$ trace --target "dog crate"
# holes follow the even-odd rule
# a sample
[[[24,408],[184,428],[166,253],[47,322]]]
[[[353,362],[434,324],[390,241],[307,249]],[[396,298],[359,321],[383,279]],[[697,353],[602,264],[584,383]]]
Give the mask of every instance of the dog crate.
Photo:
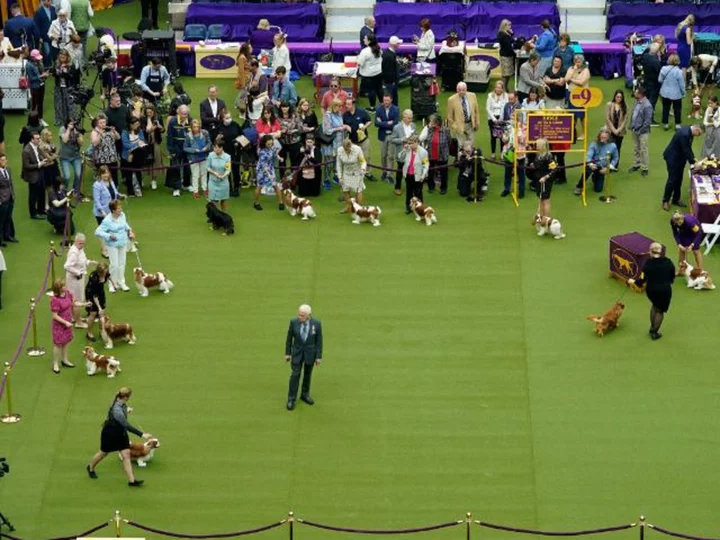
[[[483,93],[487,91],[489,85],[491,68],[490,63],[485,60],[477,59],[474,57],[469,57],[466,62],[465,75],[465,81],[467,84],[468,91],[479,93]]]
[[[650,246],[655,240],[647,237],[638,232],[633,232],[611,237],[609,243],[609,276],[624,282],[630,279],[639,279],[644,264],[649,257]],[[663,253],[666,251],[663,245]]]
[[[463,53],[445,53],[438,56],[438,60],[443,90],[454,92],[458,83],[464,80],[465,57]]]
[[[417,63],[413,63],[410,69],[411,76],[410,80],[411,94],[411,108],[415,116],[419,118],[424,118],[437,112],[437,85],[435,81],[436,69],[436,64]]]
[[[144,47],[147,58],[159,57],[171,76],[178,76],[178,71],[175,44],[175,33],[171,31],[151,30],[145,30],[142,34],[142,43]]]

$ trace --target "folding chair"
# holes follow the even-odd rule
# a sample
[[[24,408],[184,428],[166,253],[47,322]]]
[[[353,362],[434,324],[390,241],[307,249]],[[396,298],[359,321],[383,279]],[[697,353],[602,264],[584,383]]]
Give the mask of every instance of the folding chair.
[[[714,223],[701,223],[702,230],[705,236],[701,244],[701,248],[703,245],[707,246],[704,252],[705,255],[707,255],[720,237],[720,213],[716,218]]]

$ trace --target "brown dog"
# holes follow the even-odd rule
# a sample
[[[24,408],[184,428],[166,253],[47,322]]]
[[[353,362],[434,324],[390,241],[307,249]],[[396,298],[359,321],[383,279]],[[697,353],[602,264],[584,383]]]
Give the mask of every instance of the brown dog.
[[[590,315],[585,318],[595,323],[595,332],[599,337],[603,337],[605,333],[619,326],[619,320],[624,311],[625,305],[621,302],[617,302],[613,307],[602,316],[596,315]]]
[[[114,378],[117,372],[121,371],[120,366],[120,362],[113,356],[99,354],[90,346],[83,347],[83,355],[86,360],[86,367],[88,375],[93,376],[99,371],[106,371],[108,378]]]
[[[125,341],[130,345],[134,345],[136,342],[136,338],[132,326],[126,323],[120,324],[113,324],[108,316],[104,315],[101,319],[100,330],[101,328],[101,336],[105,344],[105,349],[112,349],[114,345],[113,340],[116,339],[121,339]]]

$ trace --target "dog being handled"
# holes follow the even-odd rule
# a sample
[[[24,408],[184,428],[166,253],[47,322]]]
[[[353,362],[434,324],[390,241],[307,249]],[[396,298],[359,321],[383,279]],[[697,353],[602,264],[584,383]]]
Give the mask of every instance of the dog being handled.
[[[315,218],[317,214],[314,209],[310,200],[296,196],[290,188],[285,188],[282,193],[286,208],[287,208],[291,216],[301,215],[303,220],[307,220]]]
[[[168,279],[166,275],[160,272],[149,274],[144,272],[142,268],[138,267],[133,269],[133,273],[136,286],[141,296],[146,297],[149,295],[149,289],[156,288],[168,295],[170,291],[174,286],[173,282]]]
[[[566,236],[563,232],[561,222],[557,219],[546,216],[541,216],[536,213],[534,220],[534,224],[536,228],[538,236],[544,236],[549,233],[557,240],[562,239]]]
[[[358,203],[355,198],[350,199],[352,210],[351,215],[353,224],[358,224],[368,222],[378,228],[381,224],[379,217],[382,212],[381,208],[378,206],[364,206]]]
[[[601,316],[599,315],[590,315],[585,318],[590,321],[595,323],[595,331],[598,337],[603,337],[605,333],[619,326],[619,320],[623,313],[625,307],[624,303],[618,301],[611,309]]]
[[[425,205],[417,196],[410,199],[410,209],[414,212],[416,221],[424,221],[427,226],[431,226],[432,224],[437,223],[437,217],[434,210],[431,206]]]
[[[86,368],[88,376],[92,376],[101,371],[105,371],[108,378],[114,378],[117,372],[121,371],[120,366],[120,362],[113,356],[99,354],[90,346],[83,347],[83,355],[86,360]]]
[[[708,272],[699,268],[694,268],[686,261],[682,261],[679,266],[680,273],[685,276],[687,283],[687,287],[697,290],[714,290],[716,287]]]
[[[206,212],[207,222],[210,223],[213,230],[222,229],[224,230],[223,235],[230,235],[234,234],[234,222],[232,217],[228,214],[222,211],[212,202],[208,202],[206,206]]]
[[[105,349],[112,349],[114,346],[114,340],[124,340],[130,345],[134,345],[136,342],[136,337],[133,329],[131,325],[125,323],[121,324],[113,324],[107,315],[102,315],[100,323],[100,333],[105,345]]]
[[[130,456],[131,460],[136,462],[139,467],[146,467],[148,462],[153,458],[155,449],[159,448],[160,446],[159,440],[155,438],[151,438],[143,442],[134,442],[130,443]],[[122,459],[121,454],[119,459]]]

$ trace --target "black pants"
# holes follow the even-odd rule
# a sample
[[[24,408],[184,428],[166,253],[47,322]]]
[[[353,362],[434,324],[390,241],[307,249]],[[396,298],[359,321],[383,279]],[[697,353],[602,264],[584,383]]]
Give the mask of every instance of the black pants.
[[[372,77],[362,77],[361,84],[368,96],[370,107],[375,108],[377,100],[381,101],[383,94],[383,85],[382,74]]]
[[[312,373],[314,366],[314,362],[308,364],[303,362],[294,363],[292,361],[291,366],[292,371],[289,384],[288,400],[296,401],[298,389],[302,370],[304,369],[304,373],[302,383],[301,396],[309,396],[310,392],[311,380]]]
[[[36,182],[28,184],[28,194],[29,212],[31,217],[34,217],[38,215],[46,215],[46,196],[44,183],[41,179]]]
[[[137,183],[138,187],[142,188],[142,174],[139,170],[137,171],[131,170],[138,167],[137,165],[124,159],[121,159],[121,171],[128,195],[134,195],[133,174],[135,174],[137,179]]]
[[[175,190],[179,190],[184,186],[188,187],[191,183],[191,177],[190,168],[184,153],[170,157],[170,167],[166,171],[166,179],[165,183],[166,187]]]
[[[14,200],[10,200],[4,203],[0,203],[0,241],[7,240],[15,237],[15,230],[12,215],[14,204]]]
[[[411,198],[416,197],[422,201],[423,201],[423,182],[416,182],[414,174],[408,174],[405,179],[406,183],[406,193],[405,202],[406,210],[410,210],[410,202]]]
[[[43,84],[41,87],[32,89],[30,90],[31,96],[31,110],[37,113],[39,118],[43,120],[44,106],[45,87]]]
[[[601,174],[599,168],[593,171],[589,166],[586,169],[586,182],[591,179],[593,186],[594,192],[598,193],[602,192],[604,186],[605,176],[604,174]],[[582,189],[583,177],[581,176],[576,186],[577,189]]]
[[[488,124],[490,139],[491,153],[495,155],[498,141],[502,144],[499,137],[494,136],[493,131],[493,127],[495,126],[495,122],[491,120],[488,120]]]
[[[676,126],[682,125],[682,99],[672,100],[662,97],[662,124],[669,124],[669,116],[670,106],[672,105],[674,116],[674,121]]]
[[[659,86],[647,86],[646,89],[646,96],[652,105],[653,109],[653,122],[654,124],[656,106],[659,96]]]
[[[146,19],[150,18],[149,13],[151,11],[151,16],[153,27],[154,29],[158,29],[158,0],[141,0],[141,18]]]
[[[669,202],[672,200],[673,204],[681,200],[681,191],[685,169],[685,163],[679,164],[672,164],[666,162],[668,174],[663,196],[663,202]]]
[[[440,178],[440,191],[444,193],[447,191],[448,183],[448,177],[447,160],[430,160],[430,168],[443,167],[437,170],[432,170],[429,172],[427,182],[429,191],[433,192],[436,186],[435,182],[436,174],[439,174]]]
[[[396,190],[400,190],[402,187],[402,177],[403,179],[402,172],[404,162],[398,162],[400,161],[396,162],[397,168],[396,170],[395,187]]]
[[[614,135],[613,140],[616,145],[616,146],[618,153],[618,166],[619,164],[619,160],[622,146],[624,138],[624,136],[615,136]]]
[[[557,172],[556,172],[554,180],[554,184],[563,184],[567,183],[567,179],[565,165],[565,152],[552,152],[558,166]],[[534,160],[534,156],[532,156],[532,160]]]
[[[279,171],[281,180],[284,179],[287,170],[286,159],[289,159],[291,167],[297,167],[300,163],[300,142],[292,144],[283,144],[281,149],[278,155],[280,159]]]

